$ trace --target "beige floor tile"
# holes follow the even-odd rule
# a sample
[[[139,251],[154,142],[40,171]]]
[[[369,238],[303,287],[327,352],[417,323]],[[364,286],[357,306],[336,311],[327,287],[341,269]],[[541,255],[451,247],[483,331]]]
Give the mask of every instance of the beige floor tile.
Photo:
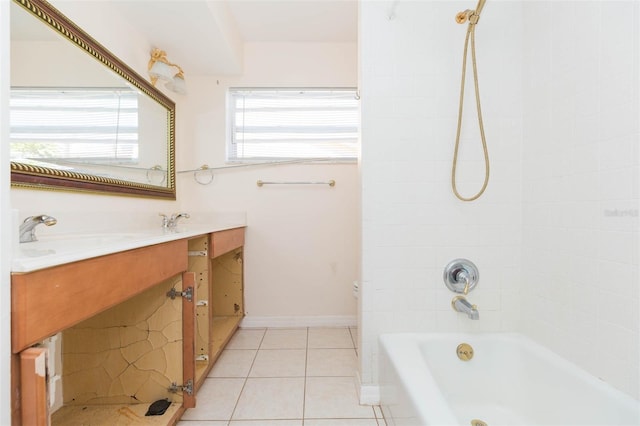
[[[229,420],[242,389],[245,379],[227,378],[207,378],[198,392],[196,408],[188,409],[182,417],[182,420]]]
[[[342,328],[313,328],[309,329],[309,348],[353,348],[355,347],[348,328],[344,327]]]
[[[232,338],[226,346],[225,349],[258,349],[263,338],[266,330],[264,329],[238,329],[235,333]]]
[[[306,349],[274,349],[272,350],[259,350],[256,357],[250,372],[249,377],[305,377],[305,363]]]
[[[303,422],[300,418],[300,420],[253,420],[231,421],[228,426],[302,426]]]
[[[255,349],[233,349],[229,350],[224,350],[216,361],[208,376],[209,377],[241,377],[246,378],[250,370],[257,352]]]
[[[378,426],[378,422],[374,419],[304,419],[304,426]]]
[[[305,378],[248,378],[232,417],[233,420],[268,419],[303,419],[304,386]]]
[[[307,376],[354,376],[357,369],[357,357],[354,349],[309,349],[307,356]]]
[[[333,419],[338,418],[375,418],[374,412],[372,406],[363,406],[359,404],[354,379],[351,377],[309,377],[306,379],[305,400],[305,418],[329,418]]]
[[[260,349],[305,349],[307,345],[307,331],[306,327],[301,329],[267,329],[263,340]]]

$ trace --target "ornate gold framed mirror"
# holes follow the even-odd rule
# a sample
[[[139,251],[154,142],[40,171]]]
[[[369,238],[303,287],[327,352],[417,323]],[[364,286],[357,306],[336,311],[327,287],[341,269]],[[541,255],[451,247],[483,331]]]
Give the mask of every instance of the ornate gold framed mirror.
[[[22,188],[63,190],[170,199],[176,199],[175,176],[175,103],[148,82],[45,0],[13,0],[11,7],[11,87],[10,111],[11,175],[12,186]]]

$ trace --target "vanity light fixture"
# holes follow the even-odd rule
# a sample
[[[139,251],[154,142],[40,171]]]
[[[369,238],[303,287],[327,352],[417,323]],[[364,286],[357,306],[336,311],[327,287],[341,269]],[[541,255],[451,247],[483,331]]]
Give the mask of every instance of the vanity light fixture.
[[[154,87],[159,79],[166,82],[165,87],[174,92],[181,94],[186,94],[186,85],[182,68],[177,64],[169,62],[166,55],[166,52],[155,47],[151,52],[151,57],[148,64],[148,70],[151,82]]]

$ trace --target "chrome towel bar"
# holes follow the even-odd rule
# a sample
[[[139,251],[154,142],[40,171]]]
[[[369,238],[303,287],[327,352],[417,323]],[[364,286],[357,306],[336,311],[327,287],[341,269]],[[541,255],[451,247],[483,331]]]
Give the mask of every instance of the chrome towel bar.
[[[261,187],[264,185],[327,185],[331,187],[334,187],[336,183],[335,180],[331,180],[322,182],[300,181],[283,181],[279,182],[275,181],[267,181],[257,180],[257,187]]]

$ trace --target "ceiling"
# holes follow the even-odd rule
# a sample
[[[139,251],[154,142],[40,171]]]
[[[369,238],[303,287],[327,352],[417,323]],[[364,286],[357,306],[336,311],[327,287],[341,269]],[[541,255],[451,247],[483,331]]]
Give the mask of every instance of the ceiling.
[[[357,39],[357,0],[122,0],[110,1],[125,16],[150,40],[153,45],[166,51],[170,60],[180,64],[187,73],[213,75],[237,74],[242,71],[242,47],[244,43],[271,42],[355,43]]]
[[[249,42],[357,42],[357,1],[351,0],[226,0],[227,4],[243,39]]]

